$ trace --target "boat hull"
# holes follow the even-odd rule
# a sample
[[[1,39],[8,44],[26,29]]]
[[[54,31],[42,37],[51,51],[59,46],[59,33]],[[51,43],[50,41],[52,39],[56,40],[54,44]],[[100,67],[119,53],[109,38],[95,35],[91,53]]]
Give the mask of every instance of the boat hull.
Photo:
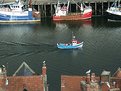
[[[108,11],[108,19],[110,20],[114,20],[118,21],[116,20],[121,21],[121,15],[113,14],[115,13],[109,13]],[[121,13],[121,12],[120,11],[120,13]]]
[[[21,22],[25,23],[26,21],[26,23],[31,22],[33,23],[34,21],[34,23],[40,21],[40,13],[35,10],[32,10],[32,8],[28,8],[27,10],[23,10],[22,7],[23,4],[17,3],[13,3],[15,4],[7,4],[9,7],[6,7],[5,8],[6,4],[2,4],[0,6],[3,6],[1,7],[0,8],[0,23],[23,23]],[[9,8],[10,6],[12,8]],[[17,7],[14,7],[15,6]]]
[[[60,49],[77,49],[82,48],[83,44],[83,42],[80,43],[76,45],[66,44],[62,44],[64,43],[57,44],[57,47]]]
[[[75,13],[69,14],[65,16],[59,16],[53,15],[53,19],[54,21],[58,21],[71,20],[83,20],[92,18],[92,11],[89,12],[84,14],[79,13]]]
[[[32,16],[32,12],[31,11],[27,13],[25,12],[20,12],[14,13],[16,12],[11,13],[13,12],[7,13],[8,12],[1,13],[0,11],[0,23],[22,23],[23,21],[23,23],[27,22],[25,23],[32,22],[36,22],[40,21],[40,17],[38,18],[37,16],[37,18]],[[14,15],[12,14],[15,13]],[[17,15],[17,13],[18,13],[18,14]]]
[[[34,20],[34,18],[29,18],[29,16],[15,16],[3,15],[0,14],[0,20]]]
[[[11,21],[7,20],[0,20],[0,23],[2,24],[6,24],[10,23],[9,24],[11,23],[14,24],[12,23],[17,24],[24,24],[22,23],[26,24],[25,23],[27,24],[38,23],[42,20],[39,19],[37,20],[9,20]]]

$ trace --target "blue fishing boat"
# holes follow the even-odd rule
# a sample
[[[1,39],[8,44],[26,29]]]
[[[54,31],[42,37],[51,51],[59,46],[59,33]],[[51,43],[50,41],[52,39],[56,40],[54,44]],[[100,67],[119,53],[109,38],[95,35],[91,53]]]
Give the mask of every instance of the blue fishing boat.
[[[31,5],[26,5],[25,2],[24,2],[20,0],[16,0],[15,2],[5,3],[1,3],[0,6],[0,23],[3,22],[35,22],[40,21],[40,13],[36,11],[34,10],[36,9],[32,9]]]
[[[73,36],[72,42],[68,44],[66,43],[57,43],[57,47],[60,49],[78,49],[83,47],[83,42],[78,42],[75,38],[75,36]]]

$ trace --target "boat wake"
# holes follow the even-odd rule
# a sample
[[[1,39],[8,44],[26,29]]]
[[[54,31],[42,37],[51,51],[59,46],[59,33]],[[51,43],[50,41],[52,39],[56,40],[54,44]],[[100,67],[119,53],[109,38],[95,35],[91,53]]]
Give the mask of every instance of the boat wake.
[[[41,55],[46,55],[44,54],[49,55],[47,54],[52,53],[58,51],[56,47],[57,46],[55,46],[52,44],[37,43],[22,43],[24,42],[20,43],[21,42],[17,43],[19,42],[14,42],[0,41],[0,56],[1,60],[3,58],[13,57],[18,56],[27,56],[38,55],[36,54]]]

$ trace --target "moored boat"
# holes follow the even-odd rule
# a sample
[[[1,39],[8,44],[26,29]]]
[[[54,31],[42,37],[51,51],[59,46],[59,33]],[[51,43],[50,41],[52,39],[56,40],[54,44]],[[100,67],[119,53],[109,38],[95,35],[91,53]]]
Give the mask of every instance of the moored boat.
[[[108,19],[111,20],[117,20],[115,21],[120,20],[121,20],[121,9],[120,0],[115,0],[117,1],[113,1],[115,2],[106,10],[108,14]]]
[[[57,21],[70,20],[78,20],[91,19],[92,17],[92,7],[90,6],[86,6],[82,1],[81,5],[80,5],[75,2],[77,7],[79,8],[79,12],[73,12],[69,11],[69,6],[70,2],[69,0],[67,4],[63,4],[63,6],[58,0],[58,3],[55,10],[55,14],[53,16],[53,21]]]
[[[67,44],[68,43],[57,43],[57,47],[60,49],[78,49],[83,47],[83,42],[78,42],[75,38],[75,36],[73,36],[72,42]]]
[[[32,5],[29,5],[29,8],[28,5],[25,5],[24,2],[20,1],[22,0],[17,0],[14,2],[8,3],[4,3],[0,4],[0,22],[3,23],[15,23],[20,22],[18,23],[23,22],[23,23],[26,22],[32,22],[30,23],[35,22],[39,22],[40,20],[40,13],[34,10],[30,7]]]

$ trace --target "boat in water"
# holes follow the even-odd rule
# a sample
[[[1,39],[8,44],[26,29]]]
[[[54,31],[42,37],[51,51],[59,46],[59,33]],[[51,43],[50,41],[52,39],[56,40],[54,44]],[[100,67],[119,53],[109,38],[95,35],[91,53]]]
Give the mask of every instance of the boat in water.
[[[40,13],[38,12],[34,9],[32,9],[31,5],[25,5],[25,3],[20,0],[16,0],[15,2],[5,3],[1,3],[0,6],[0,23],[21,23],[19,22],[23,23],[27,22],[30,23],[35,22],[39,22],[40,20]]]
[[[71,42],[71,43],[66,44],[68,43],[57,43],[57,47],[60,49],[79,49],[83,47],[83,42],[80,42],[75,39],[75,36],[73,36],[73,38]]]
[[[82,2],[80,5],[75,2],[75,1],[73,2],[77,4],[76,5],[79,9],[79,11],[77,12],[72,12],[68,10],[70,10],[69,7],[70,1],[67,2],[67,4],[61,4],[58,0],[58,3],[56,7],[55,8],[55,14],[53,16],[53,21],[57,21],[72,20],[80,20],[91,19],[92,17],[92,7],[91,6],[87,6]]]
[[[108,20],[114,20],[119,21],[117,20],[121,21],[121,7],[120,0],[118,0],[114,1],[114,2],[106,11],[108,14]]]

